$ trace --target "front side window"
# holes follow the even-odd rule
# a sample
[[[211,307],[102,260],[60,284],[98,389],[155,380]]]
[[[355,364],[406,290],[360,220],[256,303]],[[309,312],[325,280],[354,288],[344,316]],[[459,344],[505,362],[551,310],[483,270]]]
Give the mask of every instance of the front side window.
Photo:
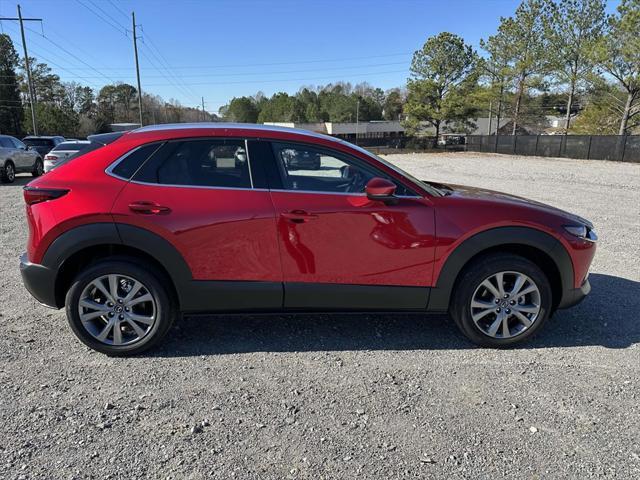
[[[294,190],[333,193],[350,193],[359,194],[364,193],[366,184],[374,177],[381,177],[391,180],[398,185],[397,195],[412,195],[405,187],[387,175],[362,161],[349,156],[340,152],[315,148],[308,145],[273,143],[274,152],[285,190]]]
[[[133,180],[142,182],[169,185],[177,185],[211,187],[242,188],[251,188],[252,186],[245,141],[238,139],[204,139],[200,140],[184,140],[167,142],[158,149],[152,155],[134,176]]]

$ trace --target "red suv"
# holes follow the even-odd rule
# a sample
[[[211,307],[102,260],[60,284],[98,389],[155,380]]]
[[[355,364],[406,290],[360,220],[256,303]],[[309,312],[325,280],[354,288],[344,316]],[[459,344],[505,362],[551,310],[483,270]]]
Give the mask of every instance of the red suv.
[[[160,341],[179,313],[234,312],[387,311],[448,312],[465,335],[477,344],[493,347],[510,346],[531,336],[556,309],[576,305],[589,291],[588,270],[595,251],[593,224],[579,217],[539,203],[496,192],[417,180],[389,163],[356,146],[334,138],[298,130],[262,126],[202,123],[143,127],[135,131],[94,136],[89,150],[24,187],[29,233],[27,252],[20,260],[24,284],[38,301],[53,308],[65,307],[70,326],[82,342],[99,351],[114,355],[139,353]],[[319,159],[312,167],[289,161],[293,157]]]

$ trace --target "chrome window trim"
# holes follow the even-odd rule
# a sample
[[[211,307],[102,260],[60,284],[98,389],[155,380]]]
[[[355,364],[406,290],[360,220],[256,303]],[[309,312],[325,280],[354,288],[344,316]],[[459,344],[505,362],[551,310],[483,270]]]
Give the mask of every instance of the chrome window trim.
[[[327,192],[321,191],[301,190],[279,189],[270,189],[270,191],[277,192],[295,193],[314,194],[330,195],[351,196],[357,196],[361,197],[366,196],[366,193],[342,192]],[[413,199],[421,199],[425,197],[419,196],[411,196],[397,195],[396,198]]]
[[[251,163],[248,146],[248,139],[244,138],[244,146],[247,159],[247,166],[249,170],[250,187],[226,187],[206,186],[167,184],[144,182],[132,180],[138,172],[144,165],[148,159],[152,157],[163,145],[171,141],[206,140],[220,140],[224,141],[228,139],[223,137],[218,138],[214,137],[198,137],[190,139],[175,139],[158,141],[140,145],[120,156],[110,165],[105,169],[105,173],[115,178],[128,182],[142,185],[178,187],[214,189],[233,190],[260,190],[254,188],[254,185],[251,168]],[[119,163],[138,150],[144,147],[155,144],[153,143],[158,143],[158,146],[140,166],[136,170],[129,179],[118,175],[113,172]],[[235,139],[233,137],[229,139]]]

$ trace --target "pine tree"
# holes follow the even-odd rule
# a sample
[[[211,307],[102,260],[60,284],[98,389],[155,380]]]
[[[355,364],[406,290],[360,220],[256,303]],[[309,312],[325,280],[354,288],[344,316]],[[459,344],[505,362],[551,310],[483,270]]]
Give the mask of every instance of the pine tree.
[[[22,135],[22,126],[24,115],[16,69],[19,59],[12,42],[9,36],[5,34],[0,34],[0,133],[8,134],[18,136]]]

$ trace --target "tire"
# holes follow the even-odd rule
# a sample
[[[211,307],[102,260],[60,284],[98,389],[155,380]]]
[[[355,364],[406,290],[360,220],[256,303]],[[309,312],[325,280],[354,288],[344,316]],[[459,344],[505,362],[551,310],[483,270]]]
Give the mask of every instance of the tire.
[[[94,350],[113,356],[127,356],[139,354],[158,344],[169,331],[176,315],[175,303],[163,284],[167,284],[167,279],[153,268],[147,267],[141,268],[127,259],[113,258],[100,261],[86,268],[76,276],[67,293],[65,302],[67,318],[71,328],[80,341]],[[134,285],[132,292],[139,283],[140,288],[128,302],[126,286]],[[116,296],[112,295],[114,289],[110,282],[112,277],[116,278],[115,285]],[[108,295],[117,302],[110,303]],[[102,286],[102,290],[98,288],[98,284]],[[105,333],[104,338],[99,338]]]
[[[481,346],[495,348],[508,347],[521,343],[536,333],[549,317],[552,306],[552,292],[550,282],[544,273],[537,265],[523,257],[511,254],[491,254],[478,259],[465,268],[456,283],[450,306],[450,315],[463,334],[474,343]],[[518,294],[512,294],[519,285]],[[498,287],[502,277],[502,290]]]
[[[35,163],[32,171],[32,175],[33,177],[37,177],[41,176],[44,172],[44,167],[42,159],[38,158]]]
[[[13,183],[15,180],[15,168],[14,164],[10,161],[6,161],[5,166],[0,175],[0,181],[3,183]]]

